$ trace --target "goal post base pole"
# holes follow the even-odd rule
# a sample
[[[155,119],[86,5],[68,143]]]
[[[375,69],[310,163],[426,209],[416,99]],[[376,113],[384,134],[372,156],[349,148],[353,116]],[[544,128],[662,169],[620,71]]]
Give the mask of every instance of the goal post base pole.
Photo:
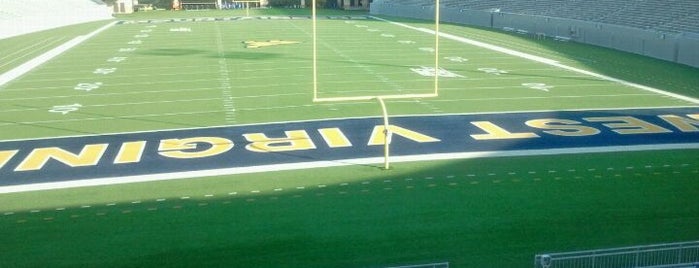
[[[380,97],[376,97],[381,106],[383,115],[384,129],[384,170],[390,170],[390,163],[389,159],[390,155],[390,145],[392,137],[392,134],[389,127],[389,121],[387,109],[384,100]]]

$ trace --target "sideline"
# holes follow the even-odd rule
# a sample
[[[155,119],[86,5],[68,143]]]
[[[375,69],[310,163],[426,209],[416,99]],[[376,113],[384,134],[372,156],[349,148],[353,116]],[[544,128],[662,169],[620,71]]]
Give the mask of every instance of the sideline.
[[[45,63],[68,50],[93,37],[103,31],[116,24],[119,21],[114,21],[86,35],[79,36],[55,48],[48,51],[1,75],[0,76],[0,87],[25,74],[37,67]]]
[[[670,92],[634,83],[620,79],[585,70],[566,65],[551,59],[541,57],[510,49],[482,42],[442,32],[439,32],[440,37],[446,38],[455,41],[495,51],[514,56],[553,66],[563,69],[617,83],[647,91],[667,96],[695,104],[699,104],[699,99]],[[411,26],[403,23],[396,22],[373,16],[369,16],[370,18],[389,23],[399,26],[434,35],[435,31],[430,29]]]
[[[129,176],[111,177],[55,182],[7,186],[0,187],[0,194],[62,189],[113,185],[198,178],[203,177],[224,176],[268,172],[274,172],[359,165],[377,165],[384,162],[384,157],[370,157],[366,158],[346,159],[322,161],[241,167],[179,172],[163,173]],[[426,154],[422,155],[394,156],[391,161],[395,163],[426,161],[436,161],[466,159],[532,156],[551,156],[567,154],[580,154],[622,152],[632,152],[662,150],[686,150],[699,149],[699,143],[686,143],[682,144],[666,144],[652,145],[620,146],[584,147],[556,149],[496,151]]]

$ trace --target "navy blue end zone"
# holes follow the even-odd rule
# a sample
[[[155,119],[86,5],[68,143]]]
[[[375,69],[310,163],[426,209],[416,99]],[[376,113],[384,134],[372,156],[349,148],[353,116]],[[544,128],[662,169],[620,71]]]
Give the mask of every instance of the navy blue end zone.
[[[383,120],[379,118],[360,118],[191,129],[90,136],[0,142],[0,192],[16,191],[23,185],[50,183],[68,183],[72,181],[111,178],[114,183],[119,183],[119,178],[160,174],[170,174],[184,172],[271,166],[285,164],[297,164],[296,168],[304,168],[309,163],[358,159],[380,159],[383,155]],[[390,119],[392,135],[391,157],[488,152],[538,152],[552,150],[590,148],[627,148],[632,151],[636,148],[699,148],[699,107],[682,108],[584,111],[564,111],[517,113],[394,117]],[[172,141],[193,142],[172,147]]]

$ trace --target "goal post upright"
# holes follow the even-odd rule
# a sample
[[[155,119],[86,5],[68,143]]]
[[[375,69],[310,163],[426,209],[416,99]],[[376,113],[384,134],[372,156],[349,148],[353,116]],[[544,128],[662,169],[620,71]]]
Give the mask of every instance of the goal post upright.
[[[317,24],[316,11],[316,0],[312,0],[312,42],[313,58],[312,62],[313,76],[313,101],[316,102],[318,101],[317,70],[317,27],[316,22]]]
[[[439,64],[440,56],[439,40],[440,36],[440,0],[435,0],[435,24],[434,33],[435,37],[434,42],[434,60],[433,89],[430,93],[404,94],[394,94],[372,95],[358,96],[336,97],[320,97],[318,90],[318,67],[317,63],[318,59],[317,28],[317,15],[316,0],[312,0],[311,16],[312,24],[312,74],[313,102],[341,102],[362,101],[377,100],[381,106],[382,112],[384,132],[384,170],[390,169],[390,145],[392,137],[389,121],[389,116],[385,102],[385,100],[394,99],[410,99],[438,97],[439,85],[439,78],[440,68]]]
[[[440,32],[439,25],[440,27],[440,0],[435,0],[435,59],[434,63],[435,67],[434,82],[434,94],[436,95],[438,94],[439,82],[438,76],[439,70],[439,62],[440,48],[439,44]]]
[[[259,0],[234,0],[230,2],[233,3],[239,3],[243,4],[246,12],[246,17],[249,17],[250,15],[250,4],[259,4],[256,6],[260,7],[261,3],[261,1]]]

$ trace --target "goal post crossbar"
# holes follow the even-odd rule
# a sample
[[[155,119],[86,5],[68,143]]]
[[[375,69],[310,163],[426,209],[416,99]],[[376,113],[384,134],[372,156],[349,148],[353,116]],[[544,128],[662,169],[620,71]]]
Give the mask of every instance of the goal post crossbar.
[[[365,101],[377,99],[382,99],[386,100],[393,99],[419,98],[427,98],[438,97],[438,93],[427,93],[425,94],[409,94],[387,95],[365,96],[341,97],[325,97],[321,98],[317,97],[312,100],[315,102],[332,102],[353,101]]]

